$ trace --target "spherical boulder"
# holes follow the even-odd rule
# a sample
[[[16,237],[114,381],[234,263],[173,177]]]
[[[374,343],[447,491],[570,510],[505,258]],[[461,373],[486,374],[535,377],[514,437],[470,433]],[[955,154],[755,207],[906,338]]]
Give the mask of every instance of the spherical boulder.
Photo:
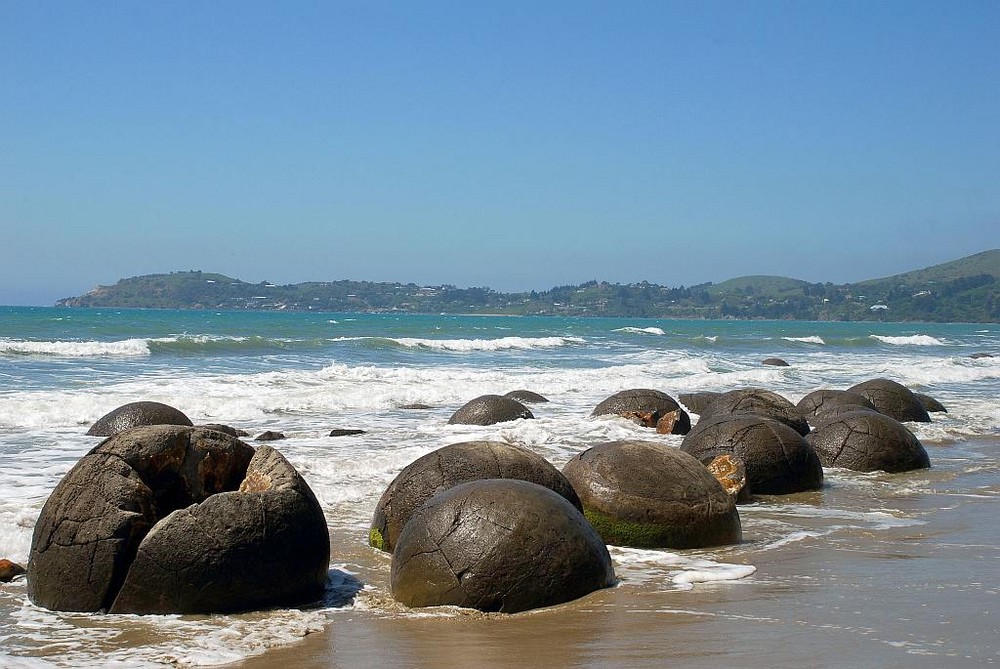
[[[180,410],[162,403],[150,401],[140,401],[126,404],[119,407],[108,413],[96,421],[86,433],[90,436],[110,436],[133,427],[151,425],[169,425],[192,426],[192,421]]]
[[[799,413],[795,406],[790,401],[774,392],[759,388],[744,388],[723,393],[710,404],[701,415],[701,419],[717,416],[728,415],[733,416],[754,415],[772,419],[787,425],[803,436],[810,431],[808,423]]]
[[[449,424],[488,425],[520,419],[534,419],[532,412],[517,400],[497,395],[487,394],[469,401],[455,412],[448,421]]]
[[[369,532],[369,544],[377,549],[392,552],[400,534],[412,515],[422,504],[435,495],[458,484],[481,479],[516,479],[529,481],[550,489],[562,496],[577,509],[582,508],[578,496],[563,474],[540,455],[523,447],[496,441],[473,441],[453,444],[440,448],[417,459],[402,470],[385,490],[376,507]]]
[[[108,438],[83,457],[58,484],[43,507],[34,531],[29,560],[29,598],[37,605],[54,610],[129,613],[199,613],[228,612],[306,603],[316,600],[324,590],[329,566],[329,538],[323,513],[307,484],[281,455],[270,447],[253,448],[217,430],[160,425],[135,428]]]
[[[847,390],[861,395],[870,400],[878,411],[901,422],[930,422],[930,418],[925,408],[909,389],[895,381],[883,378],[877,378],[854,385]]]
[[[928,413],[942,412],[947,414],[947,408],[939,401],[933,397],[922,393],[914,393],[914,395]]]
[[[546,403],[550,401],[543,396],[533,391],[520,389],[508,392],[504,396],[522,403]]]
[[[682,404],[695,414],[702,415],[710,404],[722,394],[718,392],[704,391],[699,392],[679,394],[678,398]]]
[[[864,472],[880,470],[891,473],[901,472],[930,467],[929,455],[915,435],[899,422],[883,414],[863,410],[834,416],[819,426],[806,438],[817,454],[824,466],[844,468]]]
[[[579,511],[559,495],[542,486],[521,480],[489,479],[459,484],[431,498],[416,511],[402,532],[391,561],[390,582],[393,598],[410,607],[452,605],[492,612],[513,613],[568,602],[614,583],[613,565],[604,542]]]
[[[861,407],[876,412],[875,407],[868,398],[856,393],[841,390],[821,389],[809,393],[797,403],[796,407],[800,414],[808,419],[815,416],[825,413],[842,406],[851,406],[853,411]]]
[[[616,415],[632,419],[647,427],[657,427],[659,421],[670,414],[674,414],[674,421],[669,431],[673,434],[685,434],[691,429],[691,421],[687,413],[672,397],[660,391],[649,389],[630,389],[618,392],[599,403],[592,412],[591,416]]]
[[[741,459],[745,464],[749,491],[753,494],[786,494],[822,488],[823,479],[822,466],[815,452],[798,432],[778,421],[755,415],[722,415],[702,419],[683,441],[680,448],[707,466],[718,456],[729,453]]]
[[[657,443],[638,440],[623,440],[600,444],[577,455],[564,466],[563,472],[579,494],[586,517],[597,530],[606,543],[632,547],[685,549],[737,543],[741,540],[742,530],[735,502],[705,466],[689,455],[675,448]]]

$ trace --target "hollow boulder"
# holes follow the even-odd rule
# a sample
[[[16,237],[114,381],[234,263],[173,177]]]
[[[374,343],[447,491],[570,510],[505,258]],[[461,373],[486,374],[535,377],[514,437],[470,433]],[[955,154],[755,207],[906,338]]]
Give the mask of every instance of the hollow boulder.
[[[614,583],[614,572],[606,546],[581,513],[563,497],[542,486],[521,480],[491,479],[462,483],[433,497],[417,510],[403,531],[393,555],[390,574],[391,591],[395,599],[410,607],[454,605],[490,612],[513,613],[568,602]]]
[[[489,425],[521,419],[534,419],[532,412],[518,401],[507,397],[496,395],[488,394],[472,399],[456,411],[449,419],[448,424]]]
[[[329,558],[329,540],[322,512],[307,485],[279,454],[267,446],[256,451],[238,439],[217,430],[178,426],[159,425],[135,428],[109,437],[83,457],[62,479],[43,506],[33,533],[28,569],[28,595],[36,605],[55,610],[148,613],[200,613],[234,611],[310,601],[324,590]]]
[[[883,378],[877,378],[854,385],[847,390],[861,395],[870,400],[878,411],[900,422],[931,422],[927,411],[916,397],[912,391],[897,382]]]
[[[192,421],[181,411],[171,406],[159,402],[147,401],[140,401],[126,404],[119,407],[106,414],[95,422],[86,433],[90,436],[110,436],[134,427],[150,425],[169,425],[192,426]]]
[[[723,393],[710,404],[701,415],[702,420],[710,417],[727,415],[734,416],[754,415],[772,419],[787,425],[803,436],[810,431],[808,423],[790,401],[778,394],[761,388],[744,388]]]
[[[474,480],[493,479],[516,479],[529,481],[552,490],[564,498],[577,509],[582,508],[577,494],[563,474],[540,455],[525,448],[503,442],[491,441],[473,441],[453,444],[438,449],[419,458],[404,468],[388,486],[377,504],[369,532],[369,544],[377,549],[392,552],[400,534],[412,515],[422,504],[435,495],[456,485]]]
[[[913,433],[898,421],[883,414],[863,410],[838,415],[820,425],[806,438],[824,465],[830,467],[839,467],[864,472],[880,470],[893,473],[931,467],[929,457],[923,446]]]
[[[718,456],[729,453],[745,462],[748,490],[754,494],[786,494],[821,488],[823,481],[822,465],[817,455],[800,434],[783,423],[757,415],[721,415],[702,419],[684,439],[680,448],[706,466]]]
[[[592,416],[616,415],[632,419],[645,427],[656,427],[663,417],[674,414],[674,421],[670,429],[671,434],[685,434],[691,429],[691,421],[686,411],[670,396],[660,391],[649,389],[631,389],[618,392],[599,403],[592,412]]]
[[[733,499],[705,466],[689,455],[667,445],[639,440],[622,440],[597,445],[572,458],[562,470],[579,495],[587,518],[608,544],[647,548],[695,548],[740,542],[742,534],[739,516]]]

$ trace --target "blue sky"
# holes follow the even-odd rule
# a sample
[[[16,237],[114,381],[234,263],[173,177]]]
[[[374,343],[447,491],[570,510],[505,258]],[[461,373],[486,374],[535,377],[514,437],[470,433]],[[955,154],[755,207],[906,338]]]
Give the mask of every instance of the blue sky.
[[[753,273],[841,283],[894,274],[1000,246],[1000,5],[996,2],[418,2],[60,2],[0,0],[0,239],[0,304],[45,304],[127,276],[192,269],[220,272],[249,281],[366,280],[485,286],[506,292],[598,280],[688,285]]]

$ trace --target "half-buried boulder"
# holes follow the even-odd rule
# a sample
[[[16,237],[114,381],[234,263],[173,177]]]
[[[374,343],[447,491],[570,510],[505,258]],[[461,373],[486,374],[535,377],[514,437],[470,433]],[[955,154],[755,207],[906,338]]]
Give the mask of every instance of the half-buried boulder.
[[[923,446],[912,432],[899,422],[886,415],[863,410],[830,417],[828,421],[821,424],[806,438],[826,467],[839,467],[864,472],[880,470],[891,473],[900,472],[930,467],[929,457]]]
[[[392,559],[390,581],[393,598],[410,607],[452,605],[492,612],[513,613],[568,602],[614,583],[613,566],[605,544],[580,512],[561,496],[544,487],[526,481],[489,479],[461,484],[438,494],[417,510],[401,534]]]
[[[562,469],[579,495],[587,518],[608,544],[646,548],[694,548],[738,543],[742,536],[740,519],[733,499],[705,466],[689,455],[675,448],[658,443],[636,440],[623,440],[601,444],[576,455]]]
[[[550,401],[538,393],[528,390],[521,389],[508,392],[503,396],[515,400],[524,404],[539,403],[546,403]]]
[[[83,457],[56,487],[45,504],[35,526],[29,561],[28,595],[35,604],[54,610],[142,613],[203,613],[236,611],[306,603],[318,598],[325,586],[329,564],[329,539],[322,511],[305,482],[278,452],[268,446],[255,449],[217,430],[160,425],[137,428],[111,436]]]
[[[927,411],[912,391],[897,382],[883,378],[877,378],[854,385],[847,390],[861,395],[870,400],[878,411],[900,422],[931,422]]]
[[[86,433],[90,436],[110,436],[134,427],[152,425],[169,425],[192,426],[192,421],[180,410],[162,403],[150,401],[140,401],[123,405],[105,415],[96,421]]]
[[[865,409],[876,411],[874,404],[867,398],[859,394],[841,390],[821,389],[809,393],[795,405],[800,414],[808,419],[834,410],[842,406],[849,406],[855,409]]]
[[[516,479],[529,481],[555,491],[576,508],[581,509],[579,497],[563,474],[540,455],[522,447],[495,441],[474,441],[453,444],[440,448],[417,459],[402,470],[385,490],[376,507],[369,532],[369,544],[377,549],[392,552],[400,534],[414,512],[425,502],[438,493],[462,483],[485,479]]]
[[[616,415],[631,419],[646,427],[657,427],[661,420],[673,414],[674,421],[668,433],[685,434],[691,429],[691,421],[686,411],[671,397],[665,393],[651,389],[631,389],[618,392],[599,403],[592,412],[591,416]]]
[[[532,412],[517,400],[502,396],[489,394],[472,399],[456,411],[449,420],[448,424],[489,425],[521,419],[534,419]]]
[[[707,466],[718,456],[731,453],[745,463],[749,492],[753,494],[786,494],[822,488],[823,479],[822,466],[816,454],[800,434],[783,423],[756,415],[722,415],[702,419],[683,441],[680,448]]]
[[[701,415],[702,420],[710,417],[726,415],[737,416],[754,415],[772,419],[787,425],[804,437],[810,430],[808,423],[790,401],[774,392],[759,388],[744,388],[723,393],[710,404]]]
[[[682,404],[695,414],[702,415],[710,404],[722,394],[720,392],[708,391],[701,391],[697,392],[679,394],[678,398]]]
[[[947,408],[939,401],[933,397],[922,393],[916,393],[915,391],[914,395],[925,409],[929,413],[942,412],[947,414]]]

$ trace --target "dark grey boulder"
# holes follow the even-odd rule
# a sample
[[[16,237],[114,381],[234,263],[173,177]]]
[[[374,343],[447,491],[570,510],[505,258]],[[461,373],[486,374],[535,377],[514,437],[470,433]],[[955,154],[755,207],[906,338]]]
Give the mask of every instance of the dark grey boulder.
[[[511,398],[489,394],[481,396],[469,401],[455,412],[448,421],[449,424],[489,425],[521,419],[534,419],[532,412],[521,403]]]
[[[733,416],[754,415],[772,419],[787,425],[803,436],[808,433],[810,429],[807,421],[790,401],[774,392],[759,388],[746,388],[723,393],[710,404],[701,415],[701,419],[717,416],[729,415]]]
[[[764,365],[771,366],[786,367],[791,366],[786,361],[780,358],[774,357],[770,357],[763,360],[762,363]]]
[[[722,394],[721,392],[703,391],[698,392],[679,394],[678,398],[681,403],[691,411],[696,414],[702,415],[709,405]]]
[[[425,410],[432,409],[432,406],[424,403],[409,403],[411,404],[406,404],[399,407],[400,409],[413,410]]]
[[[369,544],[377,549],[392,552],[400,534],[414,512],[431,497],[458,484],[481,479],[514,479],[525,480],[549,488],[563,497],[576,508],[581,508],[579,497],[563,474],[540,455],[522,447],[495,441],[473,441],[453,444],[440,448],[417,459],[401,471],[385,490],[376,507],[369,532]]]
[[[247,433],[225,424],[204,424],[204,425],[197,426],[203,429],[209,429],[219,431],[234,437],[246,436]]]
[[[915,391],[914,395],[928,413],[942,412],[947,414],[947,408],[938,400],[928,395],[921,393],[916,393]]]
[[[254,441],[261,442],[274,441],[283,440],[287,438],[282,432],[269,430],[257,435],[254,439]]]
[[[521,389],[508,392],[504,396],[522,403],[528,404],[535,403],[546,403],[550,401],[543,396],[533,391]]]
[[[254,448],[218,430],[160,425],[134,428],[108,438],[84,456],[59,483],[46,502],[35,525],[28,567],[28,594],[33,603],[49,609],[71,611],[115,610],[143,613],[232,611],[277,605],[314,598],[324,587],[329,558],[329,541],[321,511],[302,480],[290,485],[298,475],[273,449],[264,447],[255,454]],[[294,518],[289,515],[290,504],[249,499],[271,494],[247,490],[253,481],[257,491],[268,478],[279,490],[300,485],[303,499]],[[262,535],[279,538],[282,547],[247,545],[241,541]],[[298,539],[290,534],[304,525],[312,528]],[[130,605],[120,598],[127,584]],[[230,567],[213,570],[213,566],[225,563]],[[259,582],[242,577],[255,574]],[[199,575],[198,564],[208,570]]]
[[[193,426],[192,421],[181,411],[163,403],[148,401],[140,401],[123,405],[105,415],[96,421],[86,433],[91,436],[110,436],[134,427],[149,425],[170,425]]]
[[[656,427],[661,419],[676,412],[676,418],[669,432],[673,434],[686,434],[691,428],[690,418],[686,411],[669,395],[660,391],[651,389],[628,389],[616,393],[599,403],[592,412],[592,416],[616,415],[632,419],[647,427]]]
[[[877,378],[854,385],[847,390],[859,394],[870,400],[878,411],[900,422],[930,422],[931,420],[925,408],[910,390],[897,382],[883,378]]]
[[[689,455],[675,448],[658,443],[636,440],[623,440],[601,444],[575,456],[562,469],[579,495],[587,518],[608,544],[647,548],[694,548],[739,543],[742,535],[740,520],[734,500],[706,467]]]
[[[749,491],[753,494],[786,494],[822,488],[823,479],[822,466],[817,455],[800,434],[785,424],[765,417],[753,415],[721,415],[702,419],[684,439],[680,448],[707,466],[719,455],[731,454],[741,459],[745,464]]]
[[[864,472],[880,470],[892,473],[930,467],[929,455],[914,434],[899,422],[883,414],[865,411],[843,413],[818,426],[806,439],[817,453],[824,466],[844,468]]]
[[[796,405],[800,414],[808,419],[815,416],[829,412],[841,406],[850,406],[853,410],[859,408],[865,408],[876,412],[874,404],[867,398],[859,394],[842,390],[822,389],[811,392],[802,398]]]
[[[969,355],[970,359],[979,359],[990,358],[994,357],[993,354],[984,352],[977,352]]]
[[[544,487],[521,480],[491,479],[462,483],[435,496],[417,510],[401,534],[391,562],[390,581],[393,598],[410,607],[452,605],[492,612],[513,613],[568,602],[614,583],[613,566],[605,544],[580,512],[561,496]]]
[[[328,436],[332,437],[355,436],[365,434],[365,430],[359,429],[336,428],[331,430]]]

